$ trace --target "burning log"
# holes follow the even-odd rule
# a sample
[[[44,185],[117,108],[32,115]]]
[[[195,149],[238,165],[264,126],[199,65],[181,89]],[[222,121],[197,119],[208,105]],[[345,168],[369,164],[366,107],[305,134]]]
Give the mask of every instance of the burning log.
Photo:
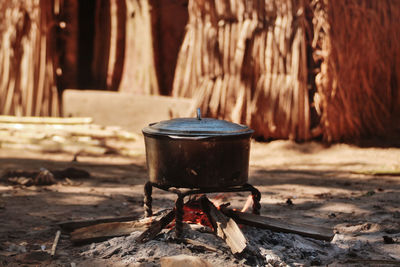
[[[248,242],[240,229],[233,219],[227,217],[215,207],[216,206],[205,197],[204,196],[201,200],[203,209],[206,213],[213,227],[216,234],[225,241],[230,248],[233,254],[242,253],[248,245]]]
[[[160,233],[162,229],[172,222],[175,217],[175,210],[173,210],[164,216],[163,216],[158,220],[152,222],[150,227],[139,236],[136,240],[137,242],[142,243],[146,242],[154,238]]]
[[[280,232],[298,234],[302,236],[309,237],[320,240],[331,241],[335,235],[331,229],[317,226],[310,225],[297,223],[296,224],[281,220],[263,216],[247,213],[232,210],[222,205],[220,208],[223,214],[232,218],[239,223]]]
[[[201,198],[201,202],[203,209],[208,216],[210,221],[214,228],[216,235],[223,239],[227,244],[230,248],[232,253],[236,256],[246,259],[251,265],[258,266],[265,266],[265,259],[261,255],[259,250],[250,246],[250,245],[235,221],[230,218],[225,216],[217,207],[204,196]]]

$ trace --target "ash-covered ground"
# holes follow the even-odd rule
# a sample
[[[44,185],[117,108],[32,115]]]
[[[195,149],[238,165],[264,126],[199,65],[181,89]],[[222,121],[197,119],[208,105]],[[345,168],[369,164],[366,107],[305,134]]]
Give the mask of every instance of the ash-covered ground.
[[[143,244],[136,242],[136,239],[142,232],[133,232],[130,236],[114,238],[104,242],[91,244],[82,248],[81,255],[88,259],[100,258],[114,260],[132,266],[138,265],[149,266],[158,266],[162,257],[184,254],[200,257],[215,266],[326,266],[330,264],[358,263],[356,259],[374,260],[379,256],[380,262],[390,262],[395,263],[395,258],[388,254],[384,255],[366,240],[358,240],[342,234],[336,234],[331,242],[308,238],[295,234],[280,233],[254,227],[243,226],[242,230],[249,242],[250,251],[259,253],[260,258],[256,258],[256,253],[246,253],[242,255],[233,255],[224,241],[212,233],[205,227],[185,225],[184,240],[190,239],[196,241],[195,245],[179,241],[174,236],[174,230],[165,230],[153,240]],[[206,243],[206,248],[200,245]],[[211,252],[210,247],[216,250]]]

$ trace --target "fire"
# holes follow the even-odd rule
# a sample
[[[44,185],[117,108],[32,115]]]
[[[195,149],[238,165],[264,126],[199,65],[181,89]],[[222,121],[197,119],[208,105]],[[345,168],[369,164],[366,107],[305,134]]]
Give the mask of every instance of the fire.
[[[208,218],[207,214],[203,211],[201,207],[201,203],[198,201],[188,201],[183,207],[183,222],[185,222],[191,224],[196,224],[204,226],[209,227],[212,229],[214,228]],[[173,228],[175,225],[175,221],[174,221],[168,225],[168,228]]]
[[[253,199],[251,195],[249,195],[247,199],[245,204],[242,209],[241,212],[245,212],[251,207],[253,203]]]
[[[209,220],[207,215],[204,213],[200,207],[194,207],[185,205],[183,209],[184,211],[183,221],[188,223],[192,223],[201,225],[213,228]]]
[[[191,224],[196,224],[208,227],[214,229],[206,213],[202,209],[200,201],[188,201],[183,207],[183,222]],[[215,205],[217,209],[220,209],[221,205],[229,205],[229,203],[223,203],[224,199],[226,198],[228,194],[219,194],[210,201]],[[248,208],[252,206],[253,202],[252,196],[251,195],[247,198],[246,202],[241,211],[244,212],[248,210]],[[171,228],[175,226],[175,220],[167,227]]]

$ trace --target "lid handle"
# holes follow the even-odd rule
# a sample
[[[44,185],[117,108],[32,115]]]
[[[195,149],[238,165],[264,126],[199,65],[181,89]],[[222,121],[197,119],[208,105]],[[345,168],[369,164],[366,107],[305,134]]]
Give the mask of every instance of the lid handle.
[[[203,119],[201,117],[201,109],[199,108],[197,108],[197,119],[199,120]]]

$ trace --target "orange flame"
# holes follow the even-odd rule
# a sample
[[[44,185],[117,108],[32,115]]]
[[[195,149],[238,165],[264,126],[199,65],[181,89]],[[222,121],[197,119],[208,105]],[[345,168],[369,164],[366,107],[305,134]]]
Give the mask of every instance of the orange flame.
[[[245,203],[245,204],[242,209],[241,212],[245,212],[251,207],[253,203],[253,199],[251,195],[249,195]]]

